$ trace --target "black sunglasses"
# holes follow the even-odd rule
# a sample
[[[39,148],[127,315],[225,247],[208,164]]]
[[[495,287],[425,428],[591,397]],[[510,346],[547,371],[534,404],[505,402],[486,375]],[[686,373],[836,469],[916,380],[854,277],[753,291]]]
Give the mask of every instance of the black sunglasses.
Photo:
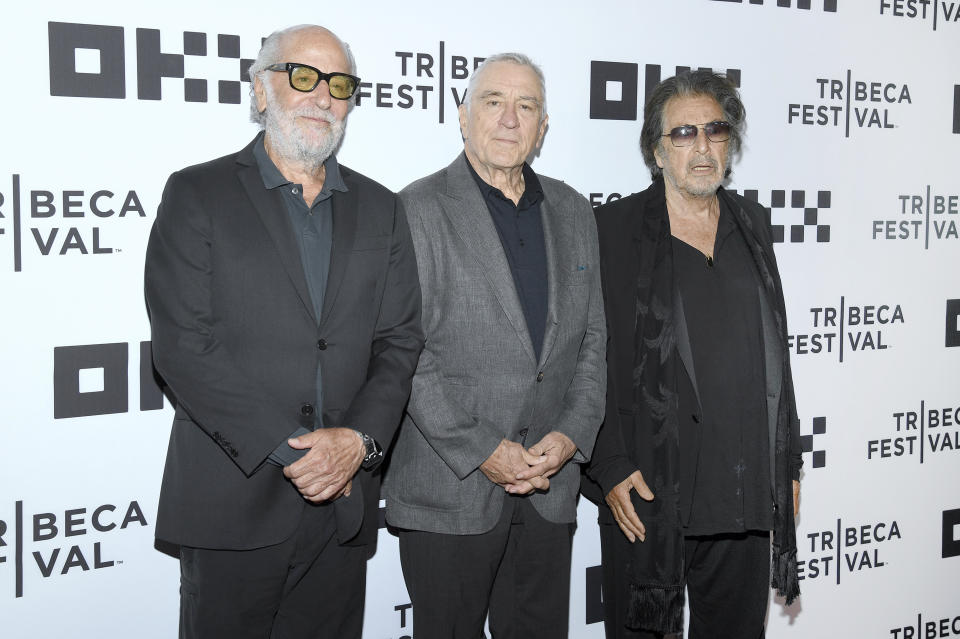
[[[702,127],[707,138],[711,142],[717,143],[726,141],[730,138],[731,124],[725,121],[715,121],[698,125],[687,124],[676,127],[661,137],[670,137],[673,146],[678,147],[683,147],[692,145],[697,137],[698,133],[698,127]]]
[[[274,64],[266,67],[265,70],[280,72],[286,72],[288,76],[290,87],[298,91],[308,93],[314,90],[322,80],[327,80],[329,92],[331,97],[342,100],[346,100],[353,96],[360,83],[360,78],[342,72],[325,73],[314,67],[299,63],[288,62]]]

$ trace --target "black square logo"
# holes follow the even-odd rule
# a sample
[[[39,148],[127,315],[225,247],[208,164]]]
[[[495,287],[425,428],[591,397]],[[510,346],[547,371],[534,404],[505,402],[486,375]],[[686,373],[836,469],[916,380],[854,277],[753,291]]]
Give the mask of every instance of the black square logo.
[[[56,347],[54,351],[54,418],[58,419],[128,412],[128,343],[105,344]]]
[[[621,120],[637,120],[639,64],[634,63],[592,61],[590,83],[590,119]]]
[[[960,556],[960,508],[943,511],[942,528],[942,557],[947,558]]]
[[[125,87],[124,31],[122,27],[113,26],[48,22],[50,95],[55,96],[101,98],[125,98]],[[77,50],[89,50],[96,53],[97,70],[77,71]]]
[[[960,299],[947,300],[946,307],[945,347],[956,347],[960,346]]]

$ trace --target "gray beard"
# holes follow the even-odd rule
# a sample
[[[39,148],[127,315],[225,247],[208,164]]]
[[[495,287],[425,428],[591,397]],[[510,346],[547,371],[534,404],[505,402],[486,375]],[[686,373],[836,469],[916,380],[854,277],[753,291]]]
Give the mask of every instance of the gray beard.
[[[334,153],[341,142],[345,132],[345,121],[334,119],[327,111],[291,112],[285,112],[277,104],[270,90],[268,90],[265,129],[270,141],[271,149],[286,161],[295,164],[312,173],[318,171],[330,155]],[[299,114],[325,118],[330,124],[329,132],[313,145],[298,133],[295,118]]]

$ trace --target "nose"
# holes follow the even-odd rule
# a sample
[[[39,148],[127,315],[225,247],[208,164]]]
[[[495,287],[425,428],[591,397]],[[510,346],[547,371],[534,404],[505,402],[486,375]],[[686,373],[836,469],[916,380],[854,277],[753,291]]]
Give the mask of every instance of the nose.
[[[697,128],[697,135],[694,142],[694,146],[697,151],[705,154],[709,148],[710,143],[707,137],[705,129],[702,126]]]
[[[332,98],[330,94],[330,88],[328,82],[325,80],[321,80],[311,93],[310,98],[321,108],[325,110],[330,109]]]
[[[510,101],[509,101],[504,104],[504,109],[500,117],[500,124],[507,128],[515,128],[519,125],[519,121],[516,104]]]

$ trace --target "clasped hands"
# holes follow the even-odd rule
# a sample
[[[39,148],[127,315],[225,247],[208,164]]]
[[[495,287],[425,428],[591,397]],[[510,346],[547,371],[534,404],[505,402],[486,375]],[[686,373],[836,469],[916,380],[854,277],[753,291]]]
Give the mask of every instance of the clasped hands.
[[[365,456],[365,446],[354,430],[347,428],[325,428],[288,440],[288,444],[296,450],[309,449],[305,456],[294,463],[283,468],[283,473],[295,486],[305,499],[314,503],[334,500],[342,496],[349,496],[351,492],[352,480]]]
[[[492,482],[504,488],[506,492],[519,495],[528,494],[536,490],[546,491],[549,487],[549,477],[557,473],[560,469],[576,452],[576,446],[569,437],[557,431],[551,431],[538,442],[529,448],[525,448],[519,443],[503,439],[491,455],[481,464],[480,469]]]

